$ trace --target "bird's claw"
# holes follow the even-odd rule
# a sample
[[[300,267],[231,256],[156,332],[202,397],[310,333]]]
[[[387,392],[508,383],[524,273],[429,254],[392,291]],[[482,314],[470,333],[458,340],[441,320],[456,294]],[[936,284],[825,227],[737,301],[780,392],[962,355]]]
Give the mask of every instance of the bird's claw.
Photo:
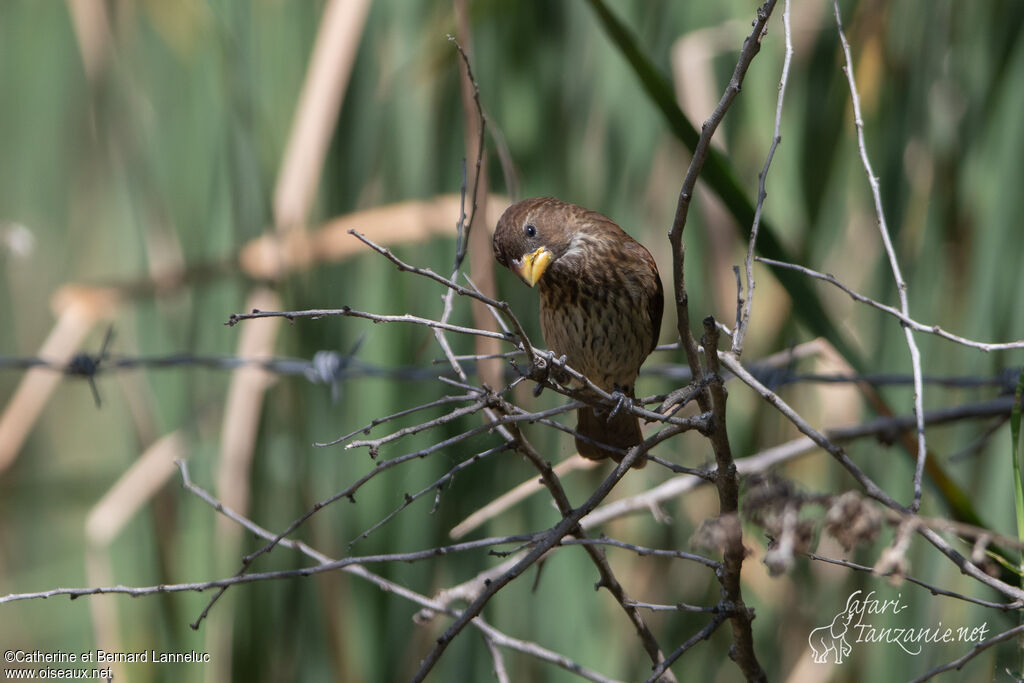
[[[570,379],[568,374],[565,369],[567,362],[567,356],[564,354],[556,358],[552,354],[551,361],[551,372],[554,377],[555,381],[564,386],[567,385]]]
[[[607,419],[609,421],[615,418],[617,414],[624,409],[628,402],[631,402],[631,398],[620,388],[616,386],[611,395],[612,399],[615,400],[615,405],[610,412]]]
[[[533,359],[528,375],[536,384],[533,393],[535,397],[541,394],[545,386],[553,381],[562,383],[559,378],[565,374],[564,369],[566,365],[566,354],[556,358],[553,354],[536,354]]]

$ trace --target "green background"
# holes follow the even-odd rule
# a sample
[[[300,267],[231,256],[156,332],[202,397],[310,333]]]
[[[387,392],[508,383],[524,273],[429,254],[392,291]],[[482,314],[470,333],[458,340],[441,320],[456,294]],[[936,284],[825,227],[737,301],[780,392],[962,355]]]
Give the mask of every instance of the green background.
[[[272,192],[322,9],[321,2],[109,2],[113,53],[100,79],[88,80],[66,3],[25,0],[0,5],[0,356],[33,356],[54,323],[49,298],[64,283],[117,284],[147,278],[151,239],[170,239],[189,266],[219,265],[163,295],[140,294],[118,310],[112,350],[126,355],[234,354],[240,330],[222,325],[255,284],[233,265],[239,247],[270,229]],[[1024,4],[1007,1],[841,2],[854,56],[868,145],[916,319],[983,341],[1023,338],[1024,181]],[[654,252],[670,287],[668,232],[688,157],[585,1],[469,1],[475,75],[492,130],[499,130],[517,170],[515,181],[503,175],[492,137],[487,139],[491,190],[502,195],[552,195],[607,213]],[[0,594],[86,585],[83,524],[91,509],[155,436],[182,429],[194,481],[212,490],[228,374],[199,367],[99,375],[100,409],[85,381],[68,379],[57,389],[14,464],[0,475]],[[372,5],[324,169],[312,222],[371,207],[459,191],[465,148],[452,6],[445,2],[380,0]],[[765,211],[796,259],[889,304],[897,302],[857,148],[831,3],[801,0],[793,6],[795,53]],[[238,681],[408,680],[449,620],[414,625],[417,606],[343,573],[235,587],[213,612],[234,627],[230,648],[214,653]],[[892,625],[1010,628],[1016,617],[803,559],[785,576],[770,579],[763,568],[764,533],[748,525],[744,594],[757,615],[753,625],[758,657],[772,680],[904,680],[967,652],[969,645],[933,646],[914,658],[892,646],[859,644],[841,667],[807,666],[807,635],[841,611],[852,590],[872,590],[908,604]],[[274,531],[373,467],[364,450],[312,447],[385,415],[438,397],[451,390],[428,378],[368,376],[345,381],[335,402],[327,388],[291,376],[271,386],[256,432],[250,517]],[[490,623],[513,636],[538,642],[612,678],[643,679],[649,666],[623,613],[604,592],[594,593],[595,571],[581,549],[566,549],[501,592],[484,612]],[[37,600],[0,605],[0,648],[80,651],[97,647],[89,601],[115,609],[125,650],[209,651],[205,631],[188,629],[209,597],[186,595]],[[116,538],[108,552],[115,582],[132,585],[195,581],[230,575],[238,559],[218,557],[214,512],[173,479]],[[722,45],[674,75],[689,83],[708,74],[714,103],[727,81],[756,7],[751,2],[685,3],[640,0],[609,3],[659,70],[669,76],[675,41],[712,28]],[[437,317],[442,290],[369,254],[296,272],[274,285],[287,309],[340,307]],[[403,552],[444,544],[454,523],[535,473],[520,457],[505,453],[459,473],[432,515],[429,495],[350,552]],[[486,434],[379,476],[356,496],[321,512],[297,535],[330,556],[345,556],[349,541],[457,463],[499,443]],[[1006,427],[977,421],[928,431],[929,445],[993,530],[1014,535]],[[348,351],[362,337],[358,360],[382,368],[430,368],[441,353],[428,329],[330,317],[281,327],[277,354],[309,359],[318,350]],[[750,198],[770,142],[783,53],[781,5],[717,140]],[[735,288],[732,271],[746,250],[735,225],[698,193],[685,235],[692,316],[734,320]],[[610,549],[608,557],[627,591],[640,601],[714,605],[719,585],[703,567]],[[910,360],[898,323],[822,284],[813,285],[837,324],[875,372],[907,374]],[[671,523],[640,516],[614,522],[604,532],[640,545],[687,549],[694,529],[718,507],[706,488],[663,506]],[[744,361],[811,339],[768,269],[758,266],[755,310]],[[793,429],[739,384],[730,384],[730,435],[738,458],[794,437]],[[371,570],[428,595],[499,562],[481,550],[419,563],[375,565]],[[925,374],[989,377],[1022,361],[1021,351],[986,354],[918,334]],[[852,389],[800,384],[779,391],[816,426],[834,426],[871,416]],[[911,460],[898,448],[865,439],[849,447],[850,456],[896,499],[910,502]],[[432,676],[437,680],[491,680],[492,661],[480,636],[470,628],[455,641]],[[673,668],[681,679],[736,680],[725,626]],[[1000,598],[963,578],[950,562],[917,539],[908,558],[911,575],[988,601]],[[842,492],[856,484],[820,451],[781,469],[807,492]],[[507,511],[473,537],[538,531],[558,521],[545,493]],[[664,649],[672,650],[707,623],[706,614],[645,613]],[[395,249],[403,259],[442,272],[450,268],[454,240],[441,239]],[[497,286],[539,342],[535,295],[502,269]],[[985,653],[964,670],[975,680],[998,680],[1017,659],[1012,641]],[[205,680],[206,665],[126,666],[130,681]],[[705,440],[688,434],[661,448],[661,457],[696,467],[713,457]],[[507,651],[512,680],[574,680],[562,669]],[[412,452],[480,423],[476,417],[384,447],[383,458]],[[982,400],[999,389],[928,387],[924,403],[930,408]],[[535,425],[526,432],[551,461],[573,453],[569,437]],[[653,465],[629,475],[612,498],[643,491],[671,475]],[[130,375],[152,424],[152,435],[139,431],[122,380]],[[570,498],[579,505],[601,479],[594,471],[566,478]],[[256,565],[260,570],[306,566],[309,560],[282,548]],[[896,413],[912,410],[909,386],[880,390]],[[887,527],[877,542],[848,556],[871,566],[894,532]],[[677,384],[654,374],[641,379],[639,394],[665,392]],[[0,370],[0,402],[13,393],[22,373]],[[525,407],[557,405],[561,397],[522,393]],[[926,488],[924,514],[944,516],[947,508]],[[35,241],[27,255],[8,246],[22,229]],[[675,314],[669,307],[660,341],[674,342]],[[472,324],[467,301],[457,299],[454,322]],[[682,362],[681,353],[652,356],[650,366]],[[98,326],[83,348],[99,349],[106,327]],[[472,353],[472,341],[452,335],[456,352]],[[245,534],[243,552],[262,545]]]

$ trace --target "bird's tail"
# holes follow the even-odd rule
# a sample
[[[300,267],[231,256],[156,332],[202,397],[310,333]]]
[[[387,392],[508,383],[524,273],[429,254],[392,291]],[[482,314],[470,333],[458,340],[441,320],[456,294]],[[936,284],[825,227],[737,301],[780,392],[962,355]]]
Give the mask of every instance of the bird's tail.
[[[578,409],[578,422],[576,431],[588,439],[576,437],[575,441],[579,454],[588,459],[599,460],[611,457],[617,462],[621,462],[625,454],[600,446],[602,444],[627,451],[631,447],[641,443],[643,439],[638,418],[623,410],[609,420],[608,411],[602,410],[599,415],[592,407],[586,406]],[[646,454],[634,462],[633,468],[643,468],[646,464]]]

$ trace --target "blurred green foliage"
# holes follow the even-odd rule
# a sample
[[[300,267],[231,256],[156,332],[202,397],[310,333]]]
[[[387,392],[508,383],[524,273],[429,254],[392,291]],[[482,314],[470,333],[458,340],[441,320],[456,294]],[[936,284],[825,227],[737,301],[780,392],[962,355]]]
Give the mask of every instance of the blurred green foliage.
[[[65,282],[116,283],[145,278],[161,250],[178,249],[188,266],[232,263],[240,246],[269,229],[273,187],[322,8],[321,3],[231,0],[109,3],[113,55],[98,79],[88,79],[67,4],[13,0],[0,4],[0,345],[0,356],[33,355],[53,324],[49,297]],[[855,58],[868,143],[916,318],[982,341],[1022,339],[1024,104],[1024,4],[1010,0],[960,4],[949,0],[841,2]],[[475,71],[491,127],[500,131],[515,165],[521,196],[549,194],[605,212],[652,249],[669,284],[667,233],[688,157],[585,1],[469,1]],[[97,411],[85,382],[66,381],[58,389],[15,463],[0,478],[0,594],[85,584],[83,523],[90,510],[155,435],[184,430],[194,481],[212,490],[228,374],[177,368],[98,377],[103,406]],[[459,190],[464,145],[456,53],[444,36],[456,29],[451,3],[380,0],[372,5],[321,183],[314,218]],[[802,0],[793,6],[795,50],[780,145],[768,182],[767,215],[800,261],[885,302],[896,300],[859,159],[830,3]],[[236,587],[213,610],[233,624],[232,677],[241,681],[403,680],[410,677],[447,620],[414,626],[415,605],[344,574]],[[337,402],[324,387],[286,378],[271,387],[258,429],[249,516],[275,530],[374,467],[364,451],[310,446],[446,392],[438,382],[363,378],[346,383]],[[800,561],[790,575],[768,579],[759,563],[766,540],[751,526],[744,594],[754,609],[757,652],[771,679],[785,679],[807,655],[807,634],[841,610],[853,589],[876,590],[910,604],[899,625],[988,625],[996,633],[1017,619],[848,571]],[[645,676],[649,667],[621,610],[592,586],[598,577],[582,551],[567,549],[498,594],[484,616],[509,635],[536,641],[606,675],[632,680]],[[117,611],[125,650],[208,651],[205,632],[188,630],[209,596],[182,594],[137,600],[119,597],[19,602],[0,607],[0,648],[82,651],[96,647],[89,600]],[[235,572],[237,561],[218,559],[214,511],[172,483],[119,536],[109,550],[114,582],[135,585],[205,580]],[[140,295],[118,312],[114,349],[127,354],[234,353],[239,330],[221,325],[254,284],[229,265],[162,296]],[[370,254],[293,275],[276,285],[286,309],[349,306],[377,312],[439,316],[441,291]],[[504,453],[459,473],[432,515],[429,495],[350,552],[398,552],[444,544],[453,524],[535,472],[521,459]],[[626,0],[609,4],[667,76],[675,41],[708,27],[735,33],[732,47],[707,54],[716,100],[732,71],[755,4]],[[356,495],[317,514],[298,536],[331,556],[345,556],[348,542],[455,464],[497,443],[486,435],[389,471]],[[359,360],[386,367],[428,366],[442,354],[427,329],[331,318],[283,326],[278,353],[307,359],[320,349],[346,351],[362,336]],[[718,140],[750,198],[769,145],[782,56],[781,6]],[[984,422],[930,429],[929,445],[996,532],[1015,533],[1003,425],[976,451],[954,458],[989,429]],[[692,315],[732,322],[735,296],[731,270],[746,250],[736,227],[699,194],[685,234]],[[713,575],[690,565],[608,551],[626,591],[639,600],[712,604],[719,598]],[[833,319],[877,372],[909,373],[909,358],[898,323],[815,283]],[[917,658],[885,645],[858,645],[848,662],[821,675],[832,680],[900,681],[961,655],[969,646],[927,647]],[[639,516],[610,525],[609,535],[656,547],[685,548],[697,524],[717,511],[717,501],[705,490],[666,507],[670,525]],[[755,312],[745,360],[810,338],[767,269],[759,267]],[[424,563],[370,567],[387,578],[426,594],[469,578],[498,561],[481,550]],[[792,429],[739,385],[730,399],[734,452],[742,457],[792,437]],[[1022,362],[1021,352],[982,354],[919,334],[925,373],[988,376]],[[782,393],[815,424],[846,424],[867,413],[850,390],[796,385]],[[912,466],[901,450],[867,441],[850,446],[851,457],[898,500],[910,501]],[[735,680],[727,627],[687,654],[675,669],[682,679]],[[466,631],[442,658],[435,680],[489,680],[492,662],[477,633]],[[918,540],[910,556],[910,573],[934,584],[992,601],[999,598],[962,578],[953,565]],[[846,491],[854,482],[818,452],[782,469],[808,491]],[[488,524],[488,536],[544,529],[558,517],[542,494]],[[648,617],[664,649],[673,649],[707,623],[704,615],[659,612]],[[535,296],[503,270],[497,285],[539,341]],[[452,239],[396,249],[405,260],[443,272],[451,266]],[[204,680],[204,665],[127,667],[131,681]],[[575,680],[563,670],[508,652],[512,680]],[[969,663],[967,676],[986,681],[1017,660],[1009,642]],[[382,458],[411,452],[477,424],[472,419],[383,448]],[[698,436],[685,436],[661,455],[686,465],[705,464],[711,451]],[[534,426],[527,433],[552,461],[572,454],[568,436]],[[928,388],[926,407],[980,400],[993,391]],[[629,475],[615,496],[639,492],[666,476],[654,466]],[[570,498],[578,505],[600,480],[593,472],[566,478]],[[489,140],[490,189],[507,194],[510,183]],[[258,569],[301,567],[307,560],[277,549]],[[881,390],[895,412],[912,410],[909,387]],[[850,557],[871,566],[892,533]],[[130,415],[140,399],[156,434],[144,435]],[[0,400],[12,395],[21,374],[1,372]],[[13,248],[17,225],[35,240],[30,253]],[[673,389],[666,380],[648,377],[641,394]],[[453,322],[471,324],[467,302],[458,300]],[[925,514],[944,515],[944,507],[926,493]],[[673,341],[675,319],[668,309],[662,342]],[[451,336],[456,352],[472,353],[471,340]],[[553,405],[562,399],[546,394],[529,405]],[[102,329],[85,342],[98,349]],[[261,544],[245,536],[245,552]]]

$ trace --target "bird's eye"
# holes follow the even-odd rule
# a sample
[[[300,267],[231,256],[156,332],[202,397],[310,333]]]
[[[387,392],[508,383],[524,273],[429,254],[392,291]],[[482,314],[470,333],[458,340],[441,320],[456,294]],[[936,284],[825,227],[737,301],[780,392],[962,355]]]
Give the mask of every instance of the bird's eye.
[[[524,231],[528,238],[532,238],[536,236],[537,232],[537,228],[532,224],[528,224],[524,226]]]

